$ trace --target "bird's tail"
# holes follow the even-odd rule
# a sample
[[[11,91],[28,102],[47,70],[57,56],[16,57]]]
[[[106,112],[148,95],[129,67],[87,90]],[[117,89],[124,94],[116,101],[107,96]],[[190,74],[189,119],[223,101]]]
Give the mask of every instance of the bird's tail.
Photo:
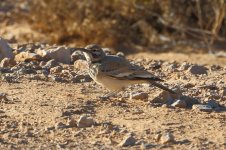
[[[159,83],[155,82],[151,82],[151,84],[159,88],[169,92],[173,94],[178,94],[176,92],[166,87]]]

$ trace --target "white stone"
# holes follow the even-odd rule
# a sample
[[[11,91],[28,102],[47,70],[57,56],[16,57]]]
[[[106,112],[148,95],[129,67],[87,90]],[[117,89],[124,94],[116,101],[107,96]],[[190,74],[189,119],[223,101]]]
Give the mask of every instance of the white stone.
[[[163,144],[171,143],[175,141],[174,138],[174,136],[169,132],[166,133],[161,136],[160,142]]]
[[[77,121],[77,125],[79,128],[83,128],[90,127],[93,125],[94,125],[95,122],[94,121],[92,118],[85,115],[81,115],[83,116],[80,116],[79,120]]]

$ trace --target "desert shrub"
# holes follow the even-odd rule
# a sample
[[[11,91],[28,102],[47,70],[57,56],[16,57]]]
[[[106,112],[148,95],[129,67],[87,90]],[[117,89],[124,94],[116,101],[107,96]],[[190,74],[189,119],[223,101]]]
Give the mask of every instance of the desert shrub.
[[[187,40],[198,39],[201,41],[209,41],[212,39],[223,39],[226,37],[225,12],[226,5],[224,0],[194,0],[190,1],[186,0],[128,0],[130,1],[119,0],[41,0],[36,1],[30,1],[30,12],[28,17],[32,26],[34,29],[47,34],[47,38],[51,39],[52,42],[61,44],[70,43],[77,46],[93,43],[98,43],[103,45],[117,48],[124,47],[149,47],[156,44],[181,40]]]

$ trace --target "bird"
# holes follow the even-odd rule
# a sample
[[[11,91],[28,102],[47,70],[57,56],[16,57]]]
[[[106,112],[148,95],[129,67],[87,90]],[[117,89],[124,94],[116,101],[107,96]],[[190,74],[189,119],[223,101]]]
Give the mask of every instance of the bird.
[[[158,82],[162,82],[165,80],[163,80],[144,69],[140,66],[136,65],[132,63],[128,60],[122,57],[115,55],[106,55],[101,46],[96,44],[91,44],[89,45],[88,45],[84,48],[78,48],[75,50],[81,51],[84,55],[89,67],[88,70],[90,77],[98,84],[106,88],[110,91],[109,93],[103,96],[100,97],[104,99],[105,99],[117,94],[119,92],[123,90],[127,87],[131,85],[137,84],[148,83],[159,88],[169,92],[169,93],[176,94],[176,92]]]

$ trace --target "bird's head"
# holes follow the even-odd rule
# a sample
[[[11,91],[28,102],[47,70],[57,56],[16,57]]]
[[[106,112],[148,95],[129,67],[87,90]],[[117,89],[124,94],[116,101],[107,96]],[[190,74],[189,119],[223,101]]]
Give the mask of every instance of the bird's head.
[[[95,44],[90,44],[92,45],[88,45],[84,48],[79,48],[78,50],[82,51],[87,61],[91,63],[92,62],[97,62],[101,60],[105,57],[105,53],[104,52],[100,46]]]

